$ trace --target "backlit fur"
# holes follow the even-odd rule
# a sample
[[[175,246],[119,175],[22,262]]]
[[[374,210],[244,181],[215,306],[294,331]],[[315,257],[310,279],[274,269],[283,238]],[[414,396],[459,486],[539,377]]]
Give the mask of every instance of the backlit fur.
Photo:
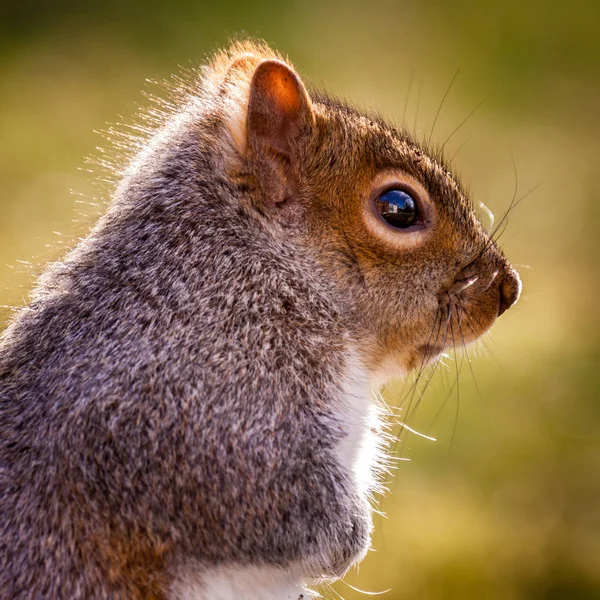
[[[409,135],[320,94],[292,104],[308,112],[293,122],[286,161],[248,139],[247,113],[254,70],[266,59],[284,60],[262,44],[242,43],[220,53],[175,97],[174,108],[157,130],[137,144],[138,152],[124,171],[105,215],[75,249],[45,272],[28,305],[11,322],[0,343],[0,589],[4,598],[130,599],[275,597],[277,589],[302,590],[303,585],[340,576],[368,551],[372,526],[369,501],[382,457],[379,415],[369,388],[388,365],[402,373],[415,366],[436,346],[449,345],[459,328],[471,340],[489,328],[499,310],[497,276],[511,277],[511,268],[476,219],[468,199],[446,167],[428,155]],[[420,182],[435,213],[435,227],[418,247],[402,250],[369,233],[363,218],[376,177],[386,171],[402,172]],[[217,584],[225,572],[242,574],[229,595]],[[305,93],[290,68],[289,93]],[[477,282],[459,291],[461,279],[477,275]],[[244,581],[263,584],[260,592],[244,588]]]

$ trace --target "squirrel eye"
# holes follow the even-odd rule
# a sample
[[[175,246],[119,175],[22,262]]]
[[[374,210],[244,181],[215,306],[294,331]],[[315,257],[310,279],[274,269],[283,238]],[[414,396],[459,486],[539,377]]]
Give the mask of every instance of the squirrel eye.
[[[402,229],[411,227],[419,222],[419,212],[417,207],[417,203],[410,194],[403,190],[393,189],[385,192],[376,198],[375,203],[377,211],[382,218],[390,225],[395,228]]]

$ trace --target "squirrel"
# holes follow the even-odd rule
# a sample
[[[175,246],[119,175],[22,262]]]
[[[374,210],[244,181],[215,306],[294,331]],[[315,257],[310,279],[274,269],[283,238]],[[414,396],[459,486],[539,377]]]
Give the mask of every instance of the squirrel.
[[[469,197],[443,160],[406,132],[325,95],[308,89],[290,62],[261,42],[242,41],[216,53],[201,70],[174,112],[144,145],[122,175],[106,212],[81,242],[41,276],[29,304],[14,315],[0,342],[0,596],[13,599],[295,600],[307,596],[314,582],[338,578],[367,554],[372,530],[371,498],[386,459],[381,414],[372,389],[435,359],[448,347],[476,340],[520,297],[521,279],[477,218]]]

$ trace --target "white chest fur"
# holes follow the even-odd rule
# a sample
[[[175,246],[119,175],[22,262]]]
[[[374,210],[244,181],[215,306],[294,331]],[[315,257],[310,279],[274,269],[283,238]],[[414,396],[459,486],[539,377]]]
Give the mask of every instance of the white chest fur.
[[[291,570],[271,567],[243,567],[230,566],[214,568],[203,573],[200,579],[193,577],[182,577],[173,586],[170,597],[174,600],[240,600],[244,599],[261,600],[304,600],[310,598],[311,594],[298,583],[299,579],[298,574]]]
[[[368,496],[377,484],[377,468],[382,458],[379,409],[374,401],[370,374],[360,359],[357,351],[351,349],[348,353],[342,378],[342,393],[338,407],[337,422],[342,434],[336,453],[339,462],[349,475],[359,494]],[[242,567],[233,565],[213,568],[209,570],[187,568],[172,586],[170,600],[305,600],[315,595],[303,587],[301,574],[294,568],[285,569],[270,567]]]
[[[352,349],[348,353],[343,376],[343,392],[339,420],[344,436],[337,449],[337,455],[341,465],[350,473],[359,492],[367,495],[376,487],[378,469],[383,457],[380,432],[381,428],[380,409],[375,403],[371,375],[360,359],[356,350]]]

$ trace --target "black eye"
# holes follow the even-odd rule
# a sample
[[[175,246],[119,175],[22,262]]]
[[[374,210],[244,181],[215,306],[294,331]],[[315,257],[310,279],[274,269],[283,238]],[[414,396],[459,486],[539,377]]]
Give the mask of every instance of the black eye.
[[[377,211],[388,224],[396,228],[401,229],[411,227],[419,222],[419,213],[416,202],[410,194],[403,190],[393,189],[385,192],[376,198],[375,203]]]

